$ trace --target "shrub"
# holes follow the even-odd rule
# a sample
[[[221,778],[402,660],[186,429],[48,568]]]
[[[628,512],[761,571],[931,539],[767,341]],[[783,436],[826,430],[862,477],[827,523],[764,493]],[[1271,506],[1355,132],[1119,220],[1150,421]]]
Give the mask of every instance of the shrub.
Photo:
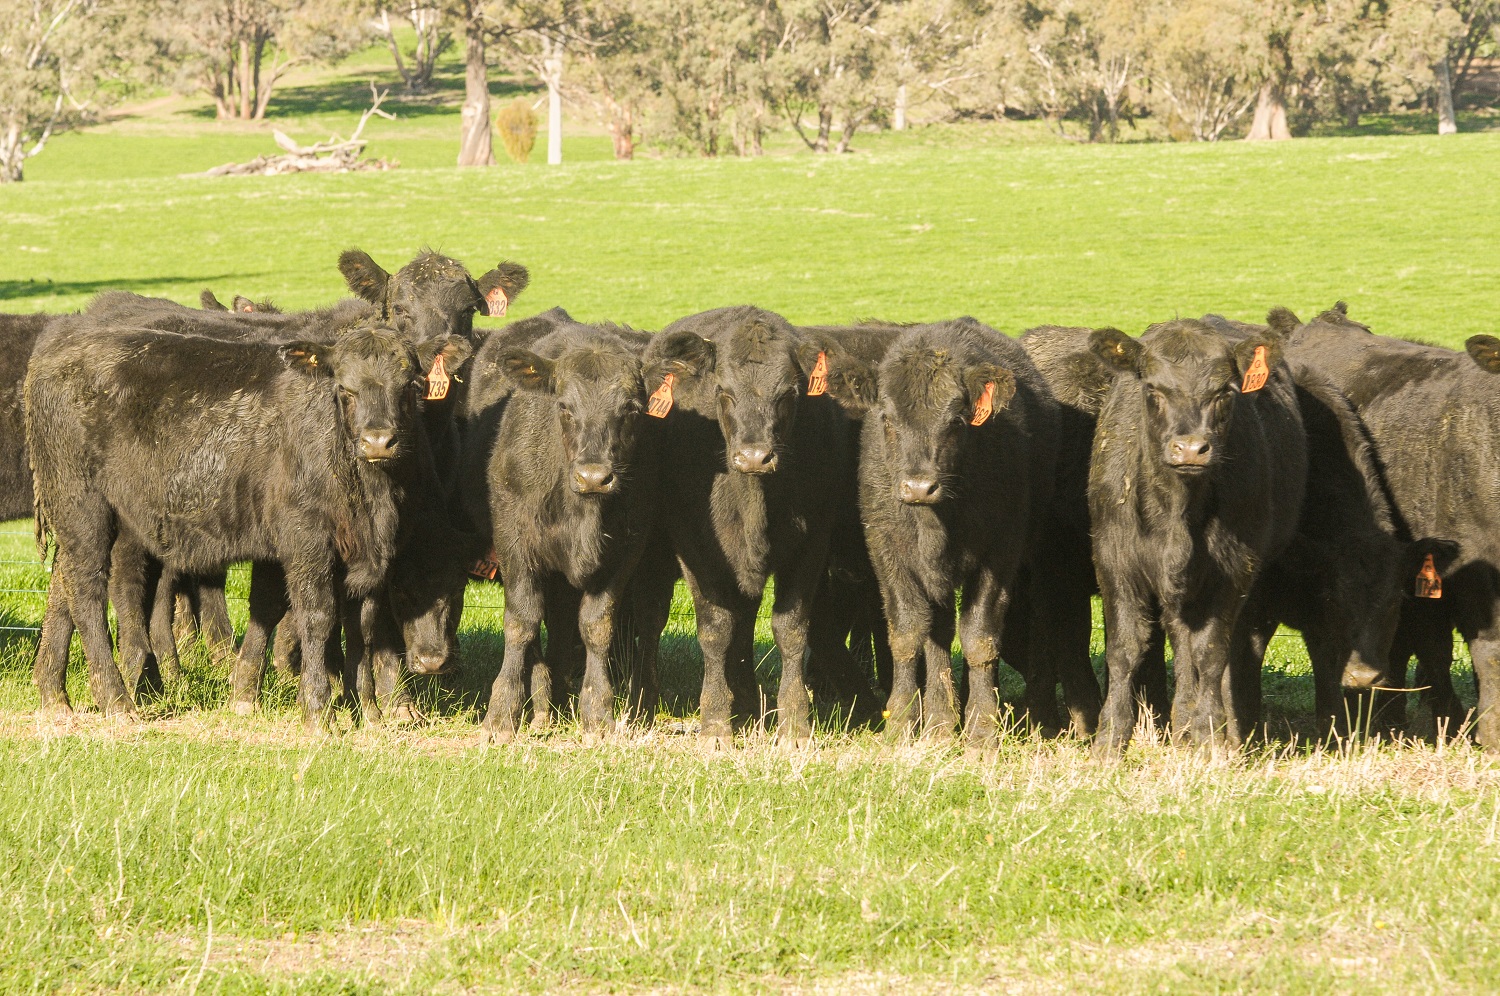
[[[534,146],[537,132],[537,117],[529,104],[521,98],[517,98],[497,112],[496,127],[501,141],[510,157],[518,163],[526,163]]]

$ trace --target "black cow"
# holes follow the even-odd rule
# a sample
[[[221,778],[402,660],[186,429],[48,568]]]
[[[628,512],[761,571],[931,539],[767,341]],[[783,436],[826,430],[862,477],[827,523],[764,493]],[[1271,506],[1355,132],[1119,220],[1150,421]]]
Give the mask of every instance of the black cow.
[[[1456,626],[1471,650],[1479,695],[1475,729],[1479,742],[1490,751],[1500,750],[1500,506],[1491,497],[1500,492],[1500,456],[1494,452],[1495,426],[1500,420],[1500,380],[1492,375],[1500,364],[1494,341],[1482,336],[1470,341],[1468,353],[1377,335],[1349,318],[1343,302],[1294,331],[1288,353],[1319,369],[1351,400],[1367,426],[1397,513],[1409,535],[1451,542],[1452,561],[1440,574],[1440,597],[1432,606],[1407,606],[1394,644],[1392,669],[1404,673],[1408,653],[1419,651],[1419,682],[1435,684],[1434,718],[1455,730],[1464,715],[1446,677],[1452,654],[1451,630]]]
[[[645,338],[628,330],[558,321],[542,336],[498,334],[487,340],[473,366],[478,383],[475,396],[487,399],[471,412],[467,431],[463,499],[470,517],[489,531],[505,587],[505,652],[483,725],[484,740],[509,741],[519,732],[529,678],[536,726],[547,725],[553,694],[548,669],[537,666],[538,636],[552,588],[561,582],[578,593],[577,627],[587,652],[578,712],[585,733],[598,734],[613,726],[614,706],[608,667],[618,608],[651,534],[657,510],[656,426],[643,425],[646,400],[639,357]],[[628,694],[631,712],[651,714],[657,699],[653,667],[636,679]],[[506,379],[508,388],[490,382],[497,375]]]
[[[826,354],[830,392],[844,404],[868,410],[861,433],[859,502],[868,547],[883,594],[895,674],[886,709],[889,731],[901,737],[920,719],[926,731],[950,736],[958,720],[959,701],[952,682],[951,647],[954,592],[962,589],[959,635],[970,677],[964,721],[967,736],[980,741],[996,736],[999,718],[995,684],[1006,611],[1018,571],[1029,559],[1040,570],[1049,571],[1040,525],[1052,492],[1058,433],[1058,406],[1019,343],[967,318],[905,329],[876,368],[833,353]],[[926,693],[919,697],[916,667],[926,658]]]
[[[1019,340],[1059,404],[1059,442],[1053,499],[1047,509],[1047,549],[1055,569],[1048,585],[1038,588],[1024,570],[1008,616],[1002,653],[1007,663],[1042,682],[1051,677],[1048,671],[1072,675],[1080,688],[1079,701],[1086,701],[1087,685],[1082,678],[1092,666],[1090,651],[1093,629],[1091,596],[1099,592],[1094,566],[1088,504],[1088,478],[1098,413],[1114,376],[1089,346],[1092,327],[1041,326],[1026,331]],[[1137,677],[1136,695],[1144,700],[1158,726],[1164,729],[1170,714],[1170,694],[1164,656],[1164,638],[1157,628]],[[1074,709],[1071,718],[1075,734],[1093,734],[1098,716],[1097,703],[1092,710]]]
[[[1284,550],[1294,534],[1307,474],[1307,445],[1290,370],[1281,357],[1281,340],[1275,336],[1248,337],[1236,344],[1200,322],[1179,320],[1151,326],[1139,341],[1111,328],[1092,334],[1091,348],[1114,376],[1100,412],[1091,461],[1089,498],[1095,566],[1103,597],[1110,685],[1100,720],[1096,749],[1107,753],[1128,743],[1134,722],[1132,685],[1158,622],[1173,645],[1177,688],[1173,708],[1173,728],[1202,744],[1243,741],[1258,723],[1259,676],[1229,667],[1242,609],[1263,564]]]
[[[40,341],[26,381],[27,435],[35,477],[38,536],[55,535],[59,551],[56,571],[84,644],[94,694],[106,715],[132,715],[134,707],[112,657],[105,611],[110,551],[120,537],[131,538],[168,568],[190,573],[217,572],[235,560],[281,563],[307,656],[298,693],[306,723],[320,726],[330,693],[322,655],[336,622],[338,574],[346,590],[359,598],[381,585],[398,542],[402,507],[415,476],[424,372],[439,349],[468,347],[459,339],[435,340],[415,349],[394,330],[368,319],[342,331],[333,343],[302,341],[278,345],[214,341],[146,331],[118,331],[85,318],[61,320]],[[43,702],[66,706],[59,673],[43,691]]]
[[[1259,669],[1269,641],[1279,623],[1301,630],[1314,671],[1317,721],[1322,734],[1345,734],[1356,719],[1362,727],[1394,729],[1399,700],[1370,690],[1399,687],[1406,675],[1391,673],[1390,652],[1402,601],[1426,555],[1446,566],[1452,555],[1446,544],[1426,539],[1413,542],[1395,511],[1367,429],[1356,409],[1337,387],[1293,349],[1283,351],[1295,383],[1297,400],[1308,442],[1308,474],[1303,504],[1293,542],[1266,566],[1245,611],[1251,638],[1237,649],[1251,654],[1249,666]],[[1272,333],[1286,338],[1301,323],[1289,310],[1277,307],[1268,314],[1267,325],[1252,325],[1209,315],[1202,321],[1236,342]]]
[[[475,280],[459,261],[425,250],[392,276],[360,250],[348,250],[339,258],[339,268],[358,297],[325,308],[287,314],[258,305],[246,314],[236,297],[236,314],[215,315],[127,292],[99,294],[87,312],[101,321],[234,341],[284,342],[304,337],[327,341],[328,331],[362,318],[380,316],[416,345],[453,335],[472,340],[474,313],[497,315],[528,285],[530,275],[522,265],[506,262]],[[402,569],[416,551],[409,551],[394,573],[405,593],[396,609],[420,613],[401,619],[406,636],[421,643],[410,655],[416,670],[433,671],[444,668],[457,646],[447,621],[456,616],[458,605],[450,595],[437,599],[424,571]],[[169,574],[158,593],[151,639],[168,672],[175,670],[175,649],[159,630],[172,616],[170,598],[179,590],[186,610],[178,618],[200,619],[209,646],[218,653],[232,652],[232,635],[223,598],[223,576],[200,578],[190,585]],[[437,472],[444,486],[450,485],[456,470],[459,443],[455,425],[468,384],[454,365],[440,373],[450,378],[444,398],[427,401],[423,414]],[[296,641],[289,626],[277,633],[277,666],[288,672],[296,668]],[[275,572],[262,569],[260,574],[271,587],[254,604],[277,615],[286,595],[278,591]],[[445,549],[469,549],[457,536],[424,537],[423,563],[431,564],[433,543]],[[270,634],[253,619],[241,657],[263,653],[262,639]],[[407,695],[394,687],[394,675],[386,674],[380,685],[405,702],[396,704],[398,718],[413,715]],[[431,635],[435,625],[450,631],[442,652]],[[236,702],[239,709],[253,708],[254,698]]]
[[[35,343],[48,322],[58,316],[39,313],[27,315],[0,314],[0,521],[30,516],[33,503],[32,478],[25,444],[23,390],[26,373]]]
[[[786,744],[806,743],[811,734],[810,702],[803,672],[810,610],[825,568],[835,516],[849,502],[838,490],[849,478],[852,443],[848,420],[830,396],[806,396],[814,361],[807,346],[783,317],[749,305],[713,310],[676,321],[652,339],[644,357],[646,384],[664,418],[663,522],[693,600],[705,671],[700,703],[702,738],[717,745],[731,745],[733,717],[755,716],[759,710],[759,687],[754,674],[754,621],[769,578],[776,578],[771,627],[783,662],[777,699],[778,733]]]

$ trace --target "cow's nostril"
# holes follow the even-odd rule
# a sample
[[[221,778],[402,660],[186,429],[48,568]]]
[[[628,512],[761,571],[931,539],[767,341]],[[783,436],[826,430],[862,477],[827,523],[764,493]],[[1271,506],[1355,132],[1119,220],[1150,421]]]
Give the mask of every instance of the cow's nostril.
[[[775,470],[778,462],[776,455],[770,447],[762,446],[746,446],[738,449],[734,454],[731,461],[734,469],[742,473],[757,474],[769,473]]]
[[[899,496],[902,502],[909,504],[933,504],[939,501],[942,495],[942,487],[936,480],[929,478],[905,478],[899,483]]]
[[[412,663],[412,671],[421,674],[436,674],[442,671],[446,662],[446,655],[417,655]]]
[[[373,430],[362,433],[359,444],[360,454],[366,460],[387,459],[395,455],[395,433],[389,430]]]
[[[1212,455],[1211,441],[1206,437],[1198,435],[1172,437],[1167,446],[1168,462],[1174,466],[1189,468],[1207,466]]]
[[[610,493],[614,488],[616,479],[611,467],[606,465],[589,464],[576,466],[574,473],[574,482],[575,490],[580,493]]]

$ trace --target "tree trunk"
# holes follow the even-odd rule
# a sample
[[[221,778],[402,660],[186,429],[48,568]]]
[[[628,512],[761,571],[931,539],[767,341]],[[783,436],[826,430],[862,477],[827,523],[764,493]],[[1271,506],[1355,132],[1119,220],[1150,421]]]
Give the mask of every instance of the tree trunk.
[[[902,83],[897,87],[894,106],[892,126],[894,131],[904,131],[907,127],[908,90],[906,84]]]
[[[633,160],[634,143],[633,138],[633,112],[628,108],[614,103],[609,126],[616,160]]]
[[[833,117],[832,107],[822,106],[819,109],[819,125],[818,132],[813,145],[813,151],[817,153],[825,153],[829,151],[829,139],[832,127]]]
[[[563,56],[562,43],[557,38],[548,36],[545,41],[545,56],[543,66],[548,93],[548,165],[556,165],[562,163],[562,119],[561,86],[563,66]]]
[[[1446,55],[1433,67],[1437,85],[1438,135],[1456,134],[1457,130],[1456,118],[1454,106],[1452,81],[1449,61]]]
[[[18,125],[12,124],[0,139],[0,183],[23,181],[24,156],[24,140]]]
[[[458,160],[458,166],[487,166],[496,164],[493,153],[486,59],[482,20],[475,11],[465,26],[466,47],[465,101],[461,111],[461,145]]]
[[[237,116],[244,121],[251,118],[253,111],[253,84],[251,79],[250,62],[250,55],[248,42],[241,40],[239,44],[238,73],[237,84],[239,93],[238,110]]]
[[[841,138],[835,150],[837,154],[843,154],[849,152],[853,137],[862,121],[865,115],[861,112],[859,113],[851,112],[847,118]]]
[[[1292,137],[1289,130],[1284,99],[1280,89],[1268,81],[1262,85],[1259,94],[1255,113],[1247,139],[1252,141],[1267,140],[1286,140]]]

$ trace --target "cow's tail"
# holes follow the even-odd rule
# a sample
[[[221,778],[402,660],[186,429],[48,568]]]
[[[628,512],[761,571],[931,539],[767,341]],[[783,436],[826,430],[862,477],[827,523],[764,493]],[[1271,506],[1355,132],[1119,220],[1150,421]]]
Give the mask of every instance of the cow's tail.
[[[33,469],[33,503],[34,535],[39,559],[45,564],[53,534],[45,513]]]

